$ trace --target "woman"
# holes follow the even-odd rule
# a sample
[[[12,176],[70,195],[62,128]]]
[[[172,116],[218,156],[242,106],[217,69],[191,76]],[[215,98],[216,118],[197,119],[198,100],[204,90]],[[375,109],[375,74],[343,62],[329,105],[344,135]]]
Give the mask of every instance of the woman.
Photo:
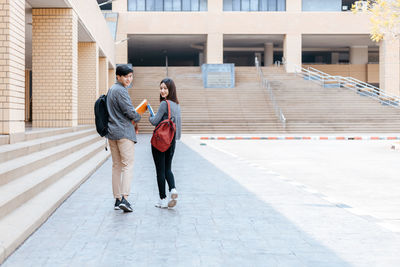
[[[152,125],[157,126],[162,121],[168,118],[168,105],[166,101],[167,99],[169,103],[171,112],[171,120],[176,124],[176,131],[170,147],[165,152],[161,152],[152,145],[152,152],[157,174],[157,180],[160,200],[154,205],[159,208],[171,208],[175,206],[177,202],[178,194],[175,185],[174,176],[171,169],[172,159],[174,154],[176,141],[180,139],[181,135],[181,114],[179,102],[177,96],[175,84],[171,78],[165,78],[160,83],[160,106],[156,115],[150,117],[149,120]],[[165,190],[165,181],[167,181],[170,194],[168,202]]]

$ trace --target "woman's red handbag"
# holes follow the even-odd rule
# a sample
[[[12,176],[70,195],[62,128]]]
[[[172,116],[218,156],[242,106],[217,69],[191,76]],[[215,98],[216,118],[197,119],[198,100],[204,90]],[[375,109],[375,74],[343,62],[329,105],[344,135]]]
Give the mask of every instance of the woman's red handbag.
[[[171,143],[174,137],[176,129],[176,125],[175,124],[171,119],[171,117],[170,104],[168,100],[166,100],[168,107],[168,119],[166,119],[160,122],[156,127],[153,132],[153,135],[151,139],[151,143],[155,148],[161,152],[165,152],[171,145]]]

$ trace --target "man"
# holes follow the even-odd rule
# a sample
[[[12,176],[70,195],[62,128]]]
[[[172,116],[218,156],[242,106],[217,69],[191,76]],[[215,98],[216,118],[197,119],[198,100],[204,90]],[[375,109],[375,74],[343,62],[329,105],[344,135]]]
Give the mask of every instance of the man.
[[[114,209],[118,210],[120,209],[126,212],[132,212],[132,205],[127,201],[130,191],[130,187],[133,175],[134,151],[134,145],[137,141],[136,139],[137,123],[142,118],[135,110],[132,104],[127,88],[131,83],[133,79],[133,69],[127,65],[119,65],[116,70],[117,81],[109,90],[107,94],[107,106],[109,114],[108,133],[106,136],[108,138],[112,157],[112,188],[115,201]]]

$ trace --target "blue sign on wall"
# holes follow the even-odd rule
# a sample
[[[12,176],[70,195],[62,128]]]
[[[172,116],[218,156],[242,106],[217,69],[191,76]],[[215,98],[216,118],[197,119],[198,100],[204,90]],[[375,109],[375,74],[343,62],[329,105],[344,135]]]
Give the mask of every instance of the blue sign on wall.
[[[202,74],[203,84],[205,88],[235,88],[235,64],[202,64]]]

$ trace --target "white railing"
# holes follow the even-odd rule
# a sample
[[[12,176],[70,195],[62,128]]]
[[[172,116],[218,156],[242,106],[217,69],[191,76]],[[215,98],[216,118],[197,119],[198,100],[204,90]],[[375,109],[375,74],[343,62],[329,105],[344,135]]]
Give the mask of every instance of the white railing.
[[[275,114],[278,118],[282,124],[283,128],[287,127],[286,126],[286,119],[281,109],[278,105],[272,90],[270,83],[264,76],[258,60],[256,56],[255,59],[255,63],[257,71],[257,72],[262,88],[265,88],[269,96],[270,101],[274,110]]]
[[[386,93],[379,88],[365,82],[356,79],[351,77],[333,76],[318,70],[314,68],[310,67],[305,68],[296,66],[296,73],[306,79],[316,82],[320,84],[324,87],[336,87],[345,88],[353,91],[361,95],[366,96],[373,99],[378,101],[383,104],[391,106],[395,108],[399,108],[400,98],[394,95]]]

